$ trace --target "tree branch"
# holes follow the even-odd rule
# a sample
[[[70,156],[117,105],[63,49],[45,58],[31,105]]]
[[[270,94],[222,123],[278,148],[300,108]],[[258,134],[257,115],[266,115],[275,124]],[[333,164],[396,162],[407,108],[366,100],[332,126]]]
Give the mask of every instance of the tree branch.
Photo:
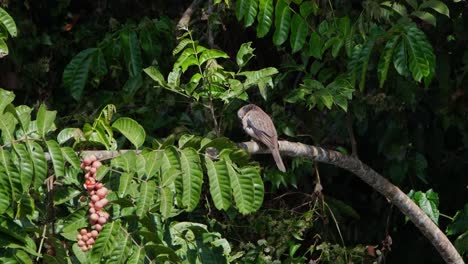
[[[326,163],[340,167],[353,173],[373,188],[384,196],[393,204],[400,209],[403,214],[407,216],[435,247],[446,263],[453,264],[464,264],[463,259],[446,236],[434,223],[408,196],[382,176],[355,157],[344,155],[338,152],[300,143],[284,141],[279,141],[279,146],[282,156],[299,157],[304,157],[312,159],[316,161]],[[268,149],[260,145],[253,141],[248,142],[238,143],[238,146],[246,150],[252,154],[262,154],[271,153]],[[81,153],[85,155],[95,155],[100,159],[110,159],[131,150],[123,150],[119,151],[82,151]]]
[[[408,196],[382,176],[355,157],[344,155],[338,152],[308,145],[284,141],[280,141],[279,146],[282,156],[299,157],[307,157],[320,162],[331,164],[350,171],[388,199],[393,204],[414,223],[419,230],[426,236],[438,251],[446,263],[460,264],[464,263],[463,259],[446,236],[434,223]],[[270,153],[270,151],[253,141],[240,143],[238,145],[252,154]]]
[[[201,1],[202,0],[194,0],[191,4],[185,11],[179,21],[177,25],[177,28],[188,28],[189,23],[192,15],[198,5]]]

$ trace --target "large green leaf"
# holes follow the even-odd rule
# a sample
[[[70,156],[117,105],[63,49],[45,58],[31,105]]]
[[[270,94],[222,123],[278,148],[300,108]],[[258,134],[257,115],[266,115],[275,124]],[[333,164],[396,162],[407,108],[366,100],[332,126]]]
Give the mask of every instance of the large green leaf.
[[[253,211],[254,211],[258,210],[261,206],[263,202],[264,192],[264,187],[263,182],[260,175],[258,167],[251,166],[247,166],[245,167],[240,168],[240,173],[242,174],[242,178],[246,180],[246,183],[248,179],[249,180],[248,185],[252,185],[253,187]]]
[[[240,0],[236,1],[236,6],[235,11],[236,17],[238,21],[241,21],[244,16],[246,15],[248,8],[248,4],[250,0]]]
[[[102,77],[108,73],[107,65],[105,59],[104,55],[101,49],[97,49],[95,53],[92,56],[92,60],[90,70],[98,77]]]
[[[163,152],[161,151],[155,150],[143,154],[144,159],[146,160],[145,165],[145,173],[148,179],[152,177],[157,173],[158,173],[161,167],[162,160],[163,156]]]
[[[223,58],[229,58],[229,56],[224,52],[219,50],[213,49],[207,49],[202,52],[199,59],[199,64],[201,65],[207,61],[212,59]]]
[[[63,74],[63,83],[66,88],[70,90],[71,96],[77,101],[81,99],[84,88],[88,79],[88,76],[92,59],[92,55],[96,52],[96,48],[89,48],[78,53],[70,62],[65,68]]]
[[[146,215],[151,207],[154,203],[154,198],[156,190],[156,185],[154,181],[150,181],[148,182],[143,182],[140,184],[139,193],[139,197],[137,201],[136,208],[136,215],[140,218],[141,218]]]
[[[273,67],[267,67],[269,68],[264,68],[260,70],[256,71],[248,71],[240,72],[238,75],[247,77],[244,83],[244,88],[248,88],[254,85],[258,85],[258,83],[262,80],[266,78],[270,78],[274,75],[278,73],[277,69]]]
[[[203,181],[203,172],[201,167],[199,155],[198,155],[197,151],[191,148],[187,148],[180,151],[180,161],[182,173],[183,189],[182,202],[189,212],[194,210],[198,204],[200,198],[201,192],[201,188]]]
[[[137,159],[135,151],[128,151],[123,154],[111,160],[111,164],[112,166],[117,168],[121,168],[125,171],[130,172],[136,172],[136,168],[135,168],[137,163],[136,159]]]
[[[22,187],[23,191],[27,191],[32,183],[33,179],[34,171],[34,167],[28,151],[25,145],[23,144],[13,144],[13,147],[18,158],[20,162],[18,167],[19,169]]]
[[[144,72],[160,85],[160,86],[165,87],[167,86],[167,84],[164,77],[160,72],[160,71],[155,68],[154,66],[151,66],[144,69]]]
[[[415,192],[412,190],[408,195],[431,219],[435,223],[438,225],[439,213],[438,207],[439,205],[439,199],[438,194],[431,189],[424,193],[420,191]]]
[[[287,39],[288,38],[291,18],[291,12],[289,8],[289,5],[283,0],[278,0],[275,10],[275,31],[273,37],[273,43],[278,46],[283,44]]]
[[[127,264],[141,264],[145,263],[145,257],[146,255],[144,247],[134,246],[132,248],[132,252],[128,260],[127,259]]]
[[[419,7],[420,9],[424,9],[429,8],[439,13],[448,17],[450,16],[449,9],[445,3],[441,1],[435,0],[426,0],[428,1],[423,1]]]
[[[1,148],[0,149],[0,177],[4,178],[0,181],[6,185],[2,185],[0,188],[5,188],[9,189],[8,191],[11,196],[11,201],[18,201],[20,197],[22,191],[22,187],[19,172],[15,165],[11,162],[11,153]]]
[[[28,149],[29,154],[34,166],[34,188],[38,188],[43,184],[45,179],[47,175],[47,160],[46,162],[45,154],[41,146],[36,142],[33,142],[30,141],[26,142]]]
[[[16,118],[19,122],[24,133],[27,133],[28,130],[30,125],[31,120],[31,116],[32,108],[28,106],[24,105],[19,105],[21,106],[16,106],[14,110],[14,114]]]
[[[409,75],[407,54],[405,42],[406,41],[402,40],[397,45],[395,53],[393,57],[393,60],[394,66],[396,70],[399,74],[403,76],[407,76]]]
[[[244,26],[247,27],[251,26],[254,22],[257,15],[258,7],[258,0],[247,0],[246,3],[247,7],[246,8],[246,13],[244,16]]]
[[[79,209],[70,214],[64,219],[62,232],[65,233],[74,232],[76,237],[77,230],[84,227],[88,224],[87,218],[86,216],[88,212],[86,207],[83,207]]]
[[[265,36],[269,31],[271,27],[273,19],[273,0],[260,0],[259,3],[259,12],[257,18],[258,23],[257,30],[257,37],[261,38]]]
[[[139,148],[143,144],[145,140],[146,134],[144,129],[139,123],[132,119],[127,117],[122,117],[118,119],[112,124],[112,127],[116,129],[121,133],[137,148]]]
[[[62,150],[62,154],[66,161],[70,164],[76,169],[79,169],[80,167],[80,160],[75,151],[70,147],[62,147],[61,150]]]
[[[406,47],[407,48],[409,63],[409,68],[411,72],[414,79],[419,82],[424,77],[428,76],[431,72],[429,63],[429,58],[430,54],[426,54],[424,49],[422,45],[427,45],[427,40],[423,32],[419,29],[413,24],[405,26],[406,34],[404,35]]]
[[[12,200],[11,201],[12,192],[9,186],[8,176],[5,172],[1,171],[0,172],[0,214],[3,214],[9,207],[10,209],[11,204],[10,204]]]
[[[231,189],[232,187],[235,202],[238,209],[240,213],[245,214],[250,213],[254,211],[255,204],[254,197],[255,187],[252,183],[252,179],[247,179],[245,174],[238,173],[231,161],[226,160],[227,169],[229,174]]]
[[[5,40],[3,39],[1,33],[0,35],[0,58],[2,58],[8,55],[9,53],[8,45],[7,44]]]
[[[57,111],[50,111],[46,110],[45,104],[41,104],[38,111],[37,116],[37,130],[40,137],[44,138],[46,134],[50,131],[55,129],[54,121],[57,113]]]
[[[0,114],[0,126],[1,138],[3,142],[3,145],[10,145],[13,140],[14,140],[13,133],[15,129],[17,121],[14,117],[14,115],[9,112],[4,112],[6,113]]]
[[[290,42],[292,50],[292,53],[294,53],[300,50],[301,50],[305,43],[308,32],[308,27],[307,22],[297,13],[293,15],[291,22],[291,31]]]
[[[163,187],[159,189],[160,191],[160,211],[162,216],[166,219],[168,219],[171,215],[173,208],[174,201],[173,200],[172,190],[168,187]]]
[[[205,165],[207,169],[207,174],[209,179],[210,191],[211,196],[215,207],[219,210],[227,210],[231,205],[231,189],[229,179],[229,175],[227,165],[224,160],[213,162],[209,157],[205,157]]]
[[[105,224],[103,230],[99,234],[96,240],[93,248],[91,252],[91,263],[101,263],[112,256],[111,253],[114,248],[124,242],[117,239],[122,230],[121,229],[121,225],[119,220],[111,222]]]
[[[64,164],[64,160],[60,147],[56,141],[52,140],[51,140],[46,141],[46,142],[53,165],[55,174],[56,177],[65,176]]]
[[[139,41],[136,32],[131,30],[127,28],[127,29],[122,31],[120,35],[121,42],[122,44],[124,57],[126,64],[128,68],[129,76],[134,77],[140,75],[142,68],[142,62],[141,51]]]
[[[118,234],[116,239],[117,243],[114,244],[108,261],[105,263],[110,264],[126,264],[128,256],[129,256],[132,239],[131,235],[127,232],[122,232],[122,229]]]
[[[12,37],[16,37],[17,35],[17,28],[15,23],[13,19],[4,9],[0,7],[0,23],[6,28],[8,32]]]
[[[399,36],[395,36],[387,42],[380,58],[377,71],[378,71],[379,85],[381,88],[385,82],[387,78],[388,71],[393,55],[394,50],[400,38]]]
[[[14,101],[15,95],[13,92],[5,90],[1,88],[0,89],[0,114],[4,114],[3,113],[7,105]]]
[[[132,182],[134,174],[134,173],[127,172],[123,172],[122,174],[121,172],[119,179],[118,196],[121,198],[125,197],[128,193],[128,192],[131,187]]]

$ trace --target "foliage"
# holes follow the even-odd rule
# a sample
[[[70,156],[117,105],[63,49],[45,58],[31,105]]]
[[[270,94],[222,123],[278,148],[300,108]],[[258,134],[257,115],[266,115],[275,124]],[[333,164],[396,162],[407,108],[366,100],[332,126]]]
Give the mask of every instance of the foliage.
[[[182,262],[297,263],[384,262],[439,263],[440,259],[416,235],[386,201],[342,171],[299,158],[285,159],[291,169],[286,174],[270,169],[271,158],[258,156],[255,163],[244,151],[238,150],[232,141],[246,140],[235,114],[236,110],[247,101],[260,105],[273,119],[280,138],[332,148],[357,155],[366,163],[411,195],[416,203],[451,237],[460,253],[467,253],[465,178],[468,142],[465,86],[468,69],[466,1],[413,0],[409,1],[289,1],[283,0],[195,1],[187,28],[175,28],[189,2],[144,0],[140,1],[3,1],[0,11],[0,54],[0,84],[8,90],[0,90],[0,232],[1,262],[95,263],[100,262]],[[109,188],[111,221],[103,229],[92,252],[82,253],[76,244],[76,232],[88,224],[79,151],[118,151],[129,150],[105,159],[95,176]],[[321,202],[318,207],[303,209],[310,201]],[[290,193],[310,193],[305,201]],[[390,250],[387,238],[397,241]],[[408,251],[426,254],[408,255]]]

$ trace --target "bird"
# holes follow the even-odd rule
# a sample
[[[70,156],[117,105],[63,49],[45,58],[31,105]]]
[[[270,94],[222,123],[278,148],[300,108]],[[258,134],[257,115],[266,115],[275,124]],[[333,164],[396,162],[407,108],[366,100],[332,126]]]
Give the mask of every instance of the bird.
[[[259,107],[253,104],[249,104],[242,107],[238,110],[237,114],[242,123],[244,131],[254,139],[259,142],[266,146],[271,152],[278,168],[281,172],[286,172],[286,169],[280,155],[278,142],[278,138],[277,134],[276,129],[269,115],[266,113]]]

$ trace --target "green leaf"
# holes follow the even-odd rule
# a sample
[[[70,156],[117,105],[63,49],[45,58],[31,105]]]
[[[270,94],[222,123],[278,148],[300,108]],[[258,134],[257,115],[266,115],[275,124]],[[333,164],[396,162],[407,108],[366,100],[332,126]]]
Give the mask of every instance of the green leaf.
[[[81,190],[79,190],[72,188],[59,186],[61,187],[54,187],[54,192],[53,205],[56,206],[70,201],[74,198],[81,194]]]
[[[121,133],[137,148],[139,148],[143,144],[145,140],[146,134],[144,129],[139,123],[132,119],[127,117],[122,117],[118,119],[112,124],[113,128],[117,130]]]
[[[254,22],[257,15],[258,4],[257,0],[247,0],[246,4],[247,4],[246,10],[247,12],[244,16],[244,26],[247,27],[251,26]]]
[[[198,204],[200,198],[201,192],[201,188],[203,181],[203,172],[201,167],[199,155],[198,155],[197,151],[191,148],[185,148],[180,151],[180,161],[182,173],[183,191],[182,200],[183,204],[189,212],[194,210]]]
[[[10,209],[12,198],[11,200],[12,193],[10,188],[8,188],[9,184],[8,175],[0,170],[0,186],[2,186],[0,189],[0,214],[3,214],[9,207]]]
[[[20,161],[20,163],[18,164],[22,187],[23,191],[29,190],[29,188],[33,181],[34,172],[33,165],[32,161],[30,157],[27,149],[25,145],[21,144],[13,144],[13,147]]]
[[[47,162],[42,147],[36,142],[31,142],[29,141],[25,144],[27,144],[30,157],[33,163],[34,169],[34,188],[37,189],[42,185],[44,184],[44,181],[47,175]]]
[[[419,82],[424,77],[429,75],[430,71],[428,58],[423,49],[421,45],[422,42],[428,42],[423,32],[417,28],[414,24],[409,24],[411,25],[406,26],[405,42],[408,53],[409,63],[409,68],[412,74],[414,79]]]
[[[248,79],[244,82],[244,88],[248,88],[254,85],[258,85],[258,82],[262,80],[262,79],[269,78],[278,73],[277,69],[273,67],[267,67],[269,68],[264,68],[260,70],[256,71],[247,71],[241,72],[237,75],[244,76]]]
[[[142,61],[140,44],[137,35],[135,31],[131,31],[127,28],[127,29],[123,30],[120,35],[120,39],[122,44],[123,52],[125,61],[128,68],[129,76],[134,77],[140,75],[142,70],[142,66],[143,62]]]
[[[79,229],[87,226],[88,223],[86,215],[87,215],[88,211],[86,207],[82,207],[69,215],[64,219],[63,228],[62,232],[64,233],[75,232]],[[76,238],[76,233],[75,236]]]
[[[431,26],[436,26],[436,20],[435,16],[430,13],[423,11],[415,11],[410,14],[417,17],[427,23],[433,25]]]
[[[399,36],[395,36],[387,42],[380,58],[377,71],[378,71],[379,85],[382,88],[387,78],[388,71],[393,55],[394,50],[396,45],[400,39],[400,37]]]
[[[255,49],[251,47],[252,42],[246,42],[248,43],[243,43],[239,49],[236,56],[236,62],[240,69],[244,67],[255,55],[253,53]]]
[[[1,137],[4,145],[10,145],[13,140],[14,140],[13,135],[16,125],[17,122],[13,115],[9,112],[5,112],[4,114],[0,114],[0,127]]]
[[[126,261],[128,256],[130,252],[131,240],[132,239],[131,235],[127,232],[121,232],[123,231],[119,232],[118,233],[116,240],[118,242],[114,244],[111,253],[109,254],[110,256],[109,260],[105,263],[112,264],[124,264],[128,263]]]
[[[215,207],[219,210],[227,210],[231,205],[231,189],[229,181],[229,175],[227,165],[224,160],[213,162],[209,157],[205,157],[205,165],[207,169],[207,174],[209,179],[210,191],[211,196]]]
[[[468,251],[468,231],[467,231],[458,237],[457,238],[454,243],[455,248],[458,250],[461,255],[465,255]]]
[[[160,86],[165,87],[167,86],[167,84],[164,77],[154,66],[151,66],[144,69],[144,72],[160,85]]]
[[[154,181],[151,181],[147,182],[143,182],[140,184],[139,193],[139,197],[137,201],[136,208],[136,214],[140,219],[147,214],[149,210],[154,203],[154,198],[156,190],[156,185]]]
[[[196,43],[192,40],[188,38],[184,38],[186,39],[182,39],[173,51],[172,54],[174,56],[181,52],[187,45],[189,45],[191,46],[195,44]]]
[[[50,131],[55,129],[54,121],[57,113],[57,111],[50,111],[46,110],[45,104],[41,104],[38,111],[37,116],[37,130],[40,137],[44,138],[46,134]]]
[[[3,113],[7,105],[9,105],[14,100],[15,96],[13,92],[5,90],[1,88],[0,89],[0,114],[4,114]]]
[[[131,187],[132,182],[134,174],[135,173],[126,172],[122,172],[124,173],[120,174],[119,181],[118,193],[118,197],[122,198],[126,196],[128,193],[128,191]]]
[[[136,172],[136,155],[135,151],[128,151],[123,154],[111,160],[111,165],[116,168],[120,168],[128,172]]]
[[[409,76],[408,63],[406,49],[405,41],[401,40],[397,46],[396,51],[393,57],[393,60],[394,66],[398,73],[403,76]]]
[[[32,108],[31,108],[28,106],[24,105],[20,105],[20,106],[15,107],[14,111],[12,111],[12,112],[21,125],[23,132],[26,133],[29,129],[31,121],[31,116]]]
[[[11,196],[11,201],[18,201],[20,197],[22,190],[22,186],[20,176],[18,170],[11,160],[11,153],[1,148],[0,149],[0,175],[1,179],[0,180],[2,184],[2,188],[9,189],[8,192]]]
[[[66,128],[59,132],[59,133],[57,136],[57,141],[59,144],[63,144],[69,140],[73,138],[76,142],[77,141],[84,136],[83,132],[78,128]]]
[[[92,59],[92,54],[94,54],[97,48],[89,48],[78,53],[70,62],[65,68],[63,74],[63,83],[66,88],[70,90],[71,95],[74,99],[78,101],[80,100],[85,86],[88,79],[88,75]]]
[[[291,23],[291,31],[290,42],[292,50],[292,53],[294,53],[300,50],[301,50],[305,43],[308,32],[308,27],[307,23],[301,16],[296,13],[295,13],[292,18]]]
[[[432,9],[437,12],[450,18],[449,9],[446,4],[441,1],[435,0],[426,0],[428,1],[423,1],[419,7],[419,9],[424,9],[428,8]]]
[[[112,251],[116,246],[121,245],[124,241],[119,241],[118,236],[122,232],[121,227],[120,221],[116,221],[107,223],[99,234],[92,249],[91,254],[91,263],[102,263],[106,256],[110,257]]]
[[[431,219],[434,223],[438,225],[439,212],[438,208],[439,204],[439,198],[437,193],[432,191],[432,189],[431,189],[424,193],[420,191],[416,192],[412,191],[407,195],[431,218]]]
[[[66,161],[70,164],[76,169],[80,169],[80,165],[81,163],[79,158],[74,150],[70,147],[62,147],[61,150],[62,150],[62,154]]]
[[[145,163],[145,173],[148,178],[149,179],[158,173],[161,167],[162,160],[163,156],[163,152],[161,151],[153,151],[145,153],[144,152],[143,156],[146,162]]]
[[[2,58],[8,55],[9,53],[8,45],[7,44],[3,38],[2,39],[0,34],[0,58]]]
[[[160,211],[163,218],[168,219],[171,215],[173,208],[173,203],[174,203],[173,199],[172,190],[168,187],[162,187],[164,188],[160,188]]]
[[[269,31],[271,27],[273,18],[273,1],[271,0],[259,0],[259,13],[257,17],[258,24],[257,27],[257,37],[260,38],[264,37]]]
[[[303,18],[307,19],[307,18],[310,14],[314,13],[316,8],[315,7],[316,4],[311,1],[305,1],[307,2],[303,2],[300,6],[300,14]]]
[[[144,247],[134,246],[132,248],[132,253],[127,261],[127,264],[144,264],[146,253]]]
[[[241,21],[242,19],[246,14],[248,9],[248,5],[250,0],[238,0],[240,1],[236,1],[236,7],[235,11],[236,17],[238,21]]]
[[[462,210],[457,211],[452,221],[447,227],[446,231],[447,235],[453,235],[460,234],[468,230],[468,204],[467,202]]]
[[[55,174],[56,177],[65,176],[64,165],[64,160],[60,147],[56,141],[52,140],[51,140],[46,141],[46,142],[53,165]]]
[[[17,28],[15,23],[13,19],[4,9],[0,7],[0,23],[6,28],[8,32],[12,37],[16,37],[17,35]]]
[[[90,66],[90,70],[98,77],[102,77],[106,75],[108,72],[107,66],[104,55],[101,49],[96,49],[96,51],[92,56],[92,61]]]
[[[275,10],[275,31],[273,37],[273,42],[276,46],[280,46],[281,45],[287,40],[289,33],[291,18],[291,12],[289,8],[289,5],[283,0],[278,0]]]
[[[203,51],[199,59],[199,64],[202,65],[207,61],[212,59],[221,58],[229,58],[229,56],[224,52],[219,50],[213,49],[208,49]]]
[[[230,160],[226,160],[226,163],[230,179],[230,183],[233,190],[234,198],[237,207],[240,213],[247,214],[256,211],[263,201],[263,183],[260,188],[259,184],[258,186],[260,176],[258,172],[258,167],[256,170],[252,167],[246,167],[240,168],[240,171],[237,171],[233,164],[232,164]],[[262,190],[262,192],[260,195],[260,190]],[[260,180],[261,183],[261,177]]]

